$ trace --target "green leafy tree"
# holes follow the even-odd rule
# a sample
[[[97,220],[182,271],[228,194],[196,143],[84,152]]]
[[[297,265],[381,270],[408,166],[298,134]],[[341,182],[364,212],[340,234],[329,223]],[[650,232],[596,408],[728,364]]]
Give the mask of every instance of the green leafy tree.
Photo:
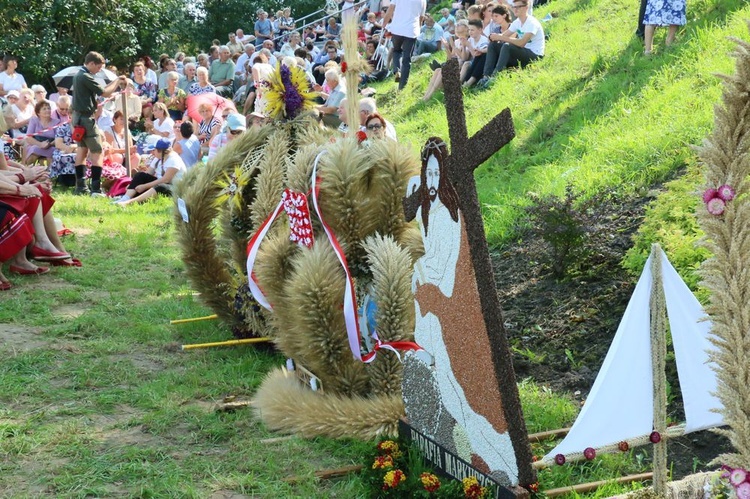
[[[148,0],[121,0],[117,2],[109,2],[105,0],[6,0],[0,20],[0,52],[11,53],[21,58],[20,72],[24,74],[29,82],[42,82],[50,84],[49,77],[59,69],[82,62],[86,53],[93,50],[103,53],[110,63],[125,68],[139,55],[159,51],[170,38],[170,30],[174,22],[184,18],[184,4],[176,0],[162,0],[155,2]]]

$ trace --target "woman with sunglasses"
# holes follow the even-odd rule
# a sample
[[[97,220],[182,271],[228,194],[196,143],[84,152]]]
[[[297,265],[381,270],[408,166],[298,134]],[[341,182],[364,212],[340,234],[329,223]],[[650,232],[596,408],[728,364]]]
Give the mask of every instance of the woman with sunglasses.
[[[386,123],[384,118],[379,113],[375,113],[368,115],[365,121],[365,130],[368,140],[382,140],[386,138]]]

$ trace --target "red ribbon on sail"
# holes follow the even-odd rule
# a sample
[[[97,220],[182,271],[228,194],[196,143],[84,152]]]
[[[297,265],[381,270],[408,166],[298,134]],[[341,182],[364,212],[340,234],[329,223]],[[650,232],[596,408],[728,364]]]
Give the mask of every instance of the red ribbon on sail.
[[[317,168],[320,158],[327,151],[322,151],[315,158],[312,175],[312,196],[313,206],[329,241],[345,273],[344,316],[349,345],[355,359],[368,363],[374,360],[379,350],[385,349],[393,351],[400,357],[397,350],[410,351],[423,350],[417,343],[406,341],[382,342],[374,332],[375,345],[372,351],[363,356],[360,347],[361,335],[357,318],[357,304],[353,281],[344,251],[333,232],[323,217],[318,200],[321,188],[318,183]],[[309,208],[305,194],[286,189],[279,204],[274,211],[263,223],[250,240],[248,247],[247,269],[250,291],[258,303],[269,311],[273,309],[258,285],[253,271],[254,265],[260,245],[274,220],[280,215],[282,208],[287,212],[291,229],[290,240],[309,248],[314,242]]]

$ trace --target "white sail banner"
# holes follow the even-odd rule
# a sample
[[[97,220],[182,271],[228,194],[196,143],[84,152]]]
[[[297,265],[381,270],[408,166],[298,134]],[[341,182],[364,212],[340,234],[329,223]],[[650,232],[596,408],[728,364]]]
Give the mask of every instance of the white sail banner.
[[[653,416],[651,350],[649,334],[649,305],[652,282],[649,257],[594,384],[579,415],[568,434],[544,459],[552,459],[558,454],[581,453],[587,447],[597,448],[651,432]]]
[[[655,255],[652,251],[627,307],[606,357],[587,399],[569,433],[544,459],[551,460],[558,454],[568,455],[582,452],[587,447],[598,448],[650,434],[653,430],[653,397],[649,309],[652,283],[651,262]],[[715,348],[709,341],[711,324],[700,304],[668,260],[663,251],[659,250],[657,256],[661,258],[662,278],[686,418],[685,433],[723,425],[723,417],[714,411],[722,406],[716,395],[716,375],[708,358],[708,351]]]
[[[678,373],[686,417],[685,433],[720,426],[724,424],[722,415],[713,411],[723,408],[722,404],[715,394],[717,389],[715,363],[709,362],[708,352],[716,349],[709,341],[711,323],[698,301],[668,260],[665,254],[661,250],[663,281],[670,326]]]

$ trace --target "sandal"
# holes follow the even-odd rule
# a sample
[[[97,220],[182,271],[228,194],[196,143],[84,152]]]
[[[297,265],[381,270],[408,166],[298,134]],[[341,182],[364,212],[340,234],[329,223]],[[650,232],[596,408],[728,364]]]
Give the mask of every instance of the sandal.
[[[50,261],[51,266],[77,267],[82,267],[82,263],[78,258],[71,258],[64,260],[58,260]]]
[[[0,281],[0,291],[6,291],[10,290],[13,286],[12,285],[9,281]]]

